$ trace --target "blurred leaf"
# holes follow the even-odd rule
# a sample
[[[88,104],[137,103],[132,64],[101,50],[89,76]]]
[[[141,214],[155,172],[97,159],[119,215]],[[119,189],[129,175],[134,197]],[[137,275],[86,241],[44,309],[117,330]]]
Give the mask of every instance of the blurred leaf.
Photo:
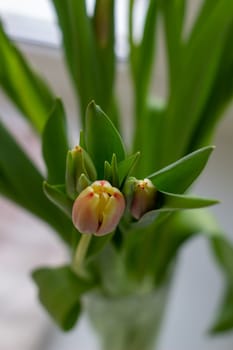
[[[115,70],[114,41],[113,0],[109,1],[105,4],[96,5],[96,10],[94,20],[88,16],[86,7],[85,0],[69,0],[65,1],[61,0],[52,0],[58,17],[59,24],[61,29],[67,64],[80,102],[81,118],[84,126],[85,122],[85,113],[86,107],[90,101],[94,99],[101,105],[103,109],[109,112],[114,110],[113,91],[114,74]],[[94,32],[94,28],[102,31],[98,24],[101,18],[101,26],[108,31],[104,48],[100,48],[102,33],[98,32]],[[116,125],[118,124],[117,113],[111,113],[109,117],[113,118]],[[105,12],[101,11],[104,7]]]
[[[115,153],[117,157],[118,161],[122,161],[125,157],[125,152],[123,143],[120,135],[110,120],[104,112],[92,101],[88,106],[86,116],[86,127],[85,131],[86,141],[87,150],[94,162],[98,174],[98,178],[102,180],[104,173],[104,162],[107,161],[111,163],[113,154]]]
[[[81,296],[86,292],[93,288],[93,284],[90,282],[82,279],[74,274],[68,265],[57,268],[42,268],[34,271],[32,276],[39,289],[39,297],[41,302],[53,319],[62,330],[67,331],[73,327],[79,317],[81,310]]]
[[[18,49],[13,44],[8,38],[3,29],[2,25],[0,23],[0,84],[13,103],[17,106],[22,113],[24,117],[28,119],[36,129],[40,132],[42,131],[50,110],[53,104],[54,98],[46,83],[34,72]]]
[[[216,333],[228,331],[233,329],[233,246],[231,242],[227,238],[223,236],[212,237],[211,243],[211,247],[214,253],[215,257],[225,276],[226,282],[226,288],[221,305],[220,305],[216,319],[210,331],[212,333]]]
[[[141,178],[145,177],[153,171],[159,169],[160,160],[161,156],[161,146],[163,142],[163,135],[162,131],[164,120],[165,108],[164,101],[154,100],[152,102],[148,102],[143,118],[143,122],[141,126],[140,131],[141,139],[137,138],[135,141],[135,148],[140,149],[141,155],[139,162],[136,168],[136,173],[137,177]]]
[[[215,321],[210,330],[212,334],[224,332],[228,331],[232,331],[233,327],[233,281],[232,283],[227,285],[223,298],[223,300],[218,311],[218,315]]]
[[[115,15],[114,11],[115,5],[115,0],[96,0],[95,5],[95,9],[93,19],[93,28],[95,40],[97,55],[96,60],[98,60],[98,65],[100,72],[101,80],[99,83],[99,88],[102,88],[103,92],[102,94],[103,100],[98,100],[98,102],[105,111],[109,112],[111,119],[117,128],[119,123],[116,113],[112,113],[113,109],[112,107],[110,110],[115,78],[116,65],[115,46]]]
[[[164,20],[165,34],[168,57],[169,69],[169,74],[170,84],[173,84],[176,75],[177,67],[180,63],[182,52],[182,46],[185,16],[186,12],[187,2],[186,0],[160,0],[160,8],[161,8]]]
[[[91,258],[95,256],[102,251],[105,246],[110,242],[112,238],[114,233],[110,233],[108,234],[100,237],[94,236],[93,235],[90,243],[87,254],[87,258]]]
[[[233,281],[233,246],[226,238],[219,236],[221,237],[214,237],[212,240],[212,248],[214,252],[216,259],[228,278],[232,279],[232,283]]]
[[[66,161],[66,155],[69,147],[68,142],[66,126],[66,121],[65,112],[61,100],[57,99],[54,105],[44,129],[42,138],[42,142],[43,156],[46,163],[47,168],[48,172],[48,181],[55,184],[64,183],[65,179]]]
[[[128,157],[123,160],[118,164],[119,174],[119,178],[120,186],[122,186],[123,185],[126,178],[130,175],[134,168],[140,156],[140,152],[136,152],[136,153]]]
[[[166,164],[177,159],[188,151],[190,140],[196,127],[200,121],[205,104],[211,92],[218,71],[222,53],[223,52],[229,29],[231,25],[233,17],[233,3],[227,0],[215,1],[212,9],[194,32],[190,35],[183,51],[182,63],[176,73],[176,83],[171,92],[166,115],[166,126],[164,129],[164,139],[162,151],[163,156],[162,165]],[[214,42],[214,45],[209,45],[210,42]]]
[[[25,208],[52,226],[56,230],[58,231],[64,240],[68,242],[70,241],[70,237],[68,233],[71,226],[70,221],[47,200],[42,190],[43,177],[42,176],[30,160],[1,123],[0,124],[0,167],[3,178],[0,174],[0,187],[1,193],[12,199]]]
[[[138,118],[141,119],[144,106],[143,105],[147,99],[151,81],[152,75],[152,69],[154,65],[155,48],[156,30],[158,7],[157,1],[153,0],[150,0],[146,15],[144,27],[143,36],[138,48],[137,55],[137,64],[135,82],[135,86],[136,90],[135,99],[136,109]]]
[[[207,100],[199,123],[196,128],[190,143],[190,150],[207,144],[212,136],[217,123],[220,118],[224,116],[224,111],[232,99],[233,95],[233,47],[232,43],[233,31],[233,18],[232,20],[232,24],[228,31],[228,35],[225,44],[224,49],[222,53],[218,71],[211,91],[209,96]]]
[[[51,185],[44,181],[43,186],[43,188],[44,192],[48,199],[60,209],[71,219],[72,215],[72,213],[73,201],[68,198],[66,194],[65,187],[65,185]]]
[[[176,193],[184,193],[199,175],[205,166],[210,155],[214,148],[215,147],[209,146],[210,147],[205,147],[198,150],[182,158],[176,162],[148,176],[148,177],[159,190],[167,192]]]

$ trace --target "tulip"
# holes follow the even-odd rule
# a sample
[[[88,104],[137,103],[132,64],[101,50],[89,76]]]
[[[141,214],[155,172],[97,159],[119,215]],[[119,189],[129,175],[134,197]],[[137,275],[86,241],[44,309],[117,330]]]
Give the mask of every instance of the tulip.
[[[81,233],[94,234],[98,236],[104,235],[113,231],[117,226],[125,210],[125,202],[124,197],[119,190],[111,185],[108,181],[103,180],[101,181],[96,181],[82,191],[76,199],[73,206],[72,215],[73,224]]]
[[[134,185],[133,194],[130,211],[132,215],[135,219],[140,219],[146,212],[151,210],[155,208],[156,193],[156,189],[152,182],[148,179],[140,180],[135,179]]]

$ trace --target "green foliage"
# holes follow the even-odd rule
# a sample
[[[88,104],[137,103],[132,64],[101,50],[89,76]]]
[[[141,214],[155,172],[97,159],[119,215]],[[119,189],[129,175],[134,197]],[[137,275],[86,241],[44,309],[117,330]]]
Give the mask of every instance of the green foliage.
[[[217,317],[210,331],[213,333],[224,332],[232,330],[233,326],[233,258],[232,260],[233,254],[233,245],[222,236],[218,237],[213,237],[212,242],[213,249],[216,258],[225,276],[225,291],[223,297],[223,299],[218,311]]]
[[[48,114],[53,104],[54,98],[46,83],[35,73],[19,50],[9,39],[3,29],[2,25],[0,23],[0,85],[4,90],[11,100],[19,109],[24,117],[40,132],[42,131],[48,117]]]
[[[0,29],[0,84],[2,88],[26,119],[42,136],[42,149],[47,172],[47,181],[43,181],[44,177],[0,122],[0,193],[48,223],[68,243],[76,250],[83,236],[72,226],[72,211],[73,203],[79,193],[93,181],[105,179],[122,190],[128,177],[132,175],[141,178],[148,177],[157,188],[157,200],[154,208],[137,221],[130,214],[130,201],[116,231],[102,237],[94,236],[87,240],[84,265],[89,281],[68,266],[56,268],[43,268],[34,272],[33,277],[39,289],[40,300],[57,324],[65,331],[72,328],[81,312],[81,297],[100,283],[103,289],[106,279],[114,282],[114,288],[106,289],[110,294],[118,283],[113,267],[116,261],[107,261],[114,256],[121,265],[120,269],[125,281],[135,287],[147,280],[152,281],[153,288],[161,286],[170,274],[180,249],[185,242],[196,234],[203,234],[209,241],[225,277],[226,292],[216,320],[212,328],[212,333],[233,329],[233,252],[231,244],[224,238],[218,226],[207,212],[193,209],[215,204],[215,200],[194,197],[186,192],[202,172],[213,149],[209,144],[216,124],[233,97],[233,2],[228,0],[204,0],[197,17],[189,33],[185,29],[187,0],[149,0],[141,38],[136,42],[133,33],[135,28],[134,15],[136,1],[129,0],[129,63],[133,87],[133,145],[130,150],[134,155],[128,155],[119,132],[118,106],[114,89],[116,75],[115,34],[115,0],[96,0],[93,14],[87,14],[85,0],[52,0],[58,19],[62,35],[65,57],[79,103],[83,128],[80,134],[80,146],[69,151],[65,112],[61,101],[55,98],[45,82],[35,73],[19,50],[8,38],[1,24]],[[151,89],[154,67],[158,50],[158,26],[163,26],[166,51],[169,89],[167,98],[160,102]],[[93,279],[98,270],[98,281]]]
[[[120,135],[117,130],[112,123],[105,113],[94,103],[96,102],[91,102],[88,106],[86,114],[86,118],[85,139],[87,150],[93,160],[96,167],[99,179],[103,178],[104,172],[104,162],[108,161],[110,164],[112,160],[112,155],[115,153],[118,161],[122,161],[125,157],[125,151],[123,143]]]
[[[43,193],[42,188],[43,177],[32,162],[1,123],[0,124],[0,138],[1,142],[0,153],[0,189],[2,193],[15,202],[51,225],[61,235],[63,239],[69,242],[70,237],[69,236],[70,223],[46,198]]]
[[[65,172],[66,166],[66,156],[68,149],[68,139],[66,127],[66,119],[64,109],[61,100],[56,100],[47,122],[44,128],[42,138],[42,142],[43,156],[47,167],[48,175],[47,177],[49,182],[54,183],[64,183]]]
[[[48,199],[60,209],[71,219],[72,213],[72,208],[73,204],[72,200],[68,197],[66,193],[65,186],[63,185],[51,185],[44,181],[43,186],[43,188],[44,192]]]
[[[55,322],[65,331],[70,330],[76,322],[81,312],[81,306],[80,299],[83,294],[93,288],[93,283],[76,276],[69,266],[64,266],[56,268],[41,268],[33,272],[33,278],[39,289],[39,299]]]
[[[206,164],[209,157],[214,148],[210,146],[198,150],[186,156],[174,163],[160,170],[155,173],[148,176],[148,177],[159,190],[168,192],[177,193],[182,193],[186,191],[199,175],[203,169]]]

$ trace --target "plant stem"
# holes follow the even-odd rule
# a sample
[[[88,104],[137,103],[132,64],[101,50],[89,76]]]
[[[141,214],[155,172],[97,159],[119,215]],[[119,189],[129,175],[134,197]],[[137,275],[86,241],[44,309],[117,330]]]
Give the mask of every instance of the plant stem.
[[[93,235],[87,234],[83,234],[81,237],[81,238],[76,249],[73,259],[73,263],[72,263],[74,271],[79,275],[83,275],[85,274],[84,267],[84,260],[86,256],[88,249],[92,236]]]

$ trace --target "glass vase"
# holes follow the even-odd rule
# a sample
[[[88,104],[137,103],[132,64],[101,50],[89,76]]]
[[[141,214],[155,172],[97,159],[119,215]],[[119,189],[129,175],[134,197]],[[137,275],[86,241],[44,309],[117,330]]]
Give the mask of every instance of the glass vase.
[[[167,300],[168,290],[168,284],[160,288],[138,294],[136,293],[123,296],[108,296],[100,292],[91,293],[85,297],[84,304],[91,323],[100,339],[101,345],[101,350],[155,350],[158,342],[158,338],[162,320]]]

